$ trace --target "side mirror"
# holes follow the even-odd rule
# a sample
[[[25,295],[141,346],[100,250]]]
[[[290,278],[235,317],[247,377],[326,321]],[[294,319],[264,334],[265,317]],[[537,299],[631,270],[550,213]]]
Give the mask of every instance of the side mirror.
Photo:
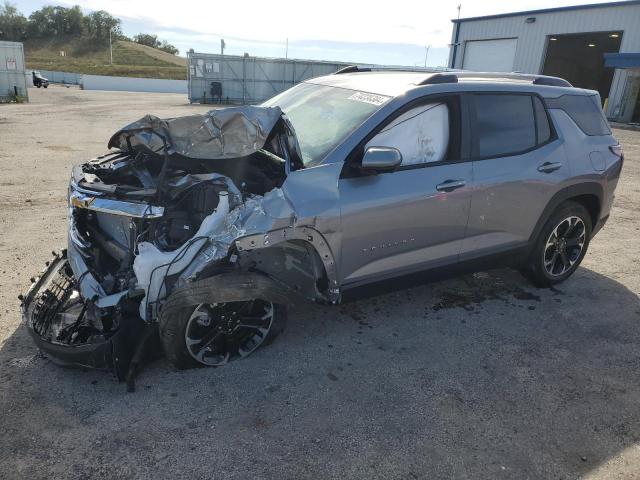
[[[402,159],[402,155],[398,149],[390,147],[369,147],[365,152],[362,159],[361,168],[362,170],[373,171],[391,171],[400,166]]]

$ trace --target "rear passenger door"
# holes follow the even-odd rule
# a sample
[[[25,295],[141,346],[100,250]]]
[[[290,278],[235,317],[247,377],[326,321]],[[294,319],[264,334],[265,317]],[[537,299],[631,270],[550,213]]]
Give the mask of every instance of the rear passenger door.
[[[469,105],[472,133],[472,149],[474,184],[467,233],[461,252],[461,260],[487,255],[522,246],[527,242],[547,204],[571,174],[566,160],[562,140],[558,138],[542,98],[534,94],[506,93],[475,93],[469,95]]]

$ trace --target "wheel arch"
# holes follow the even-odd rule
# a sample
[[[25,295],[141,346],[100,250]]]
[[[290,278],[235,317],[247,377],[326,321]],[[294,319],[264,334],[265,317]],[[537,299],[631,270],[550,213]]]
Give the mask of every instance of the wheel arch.
[[[563,188],[554,195],[546,205],[529,238],[529,243],[533,244],[536,240],[540,232],[551,216],[561,205],[568,201],[573,201],[580,204],[587,209],[590,215],[592,223],[592,228],[594,228],[598,222],[602,204],[602,199],[604,195],[604,190],[601,184],[597,182],[584,182]]]
[[[287,227],[262,234],[251,235],[237,239],[235,243],[240,259],[241,266],[261,271],[293,288],[308,299],[327,301],[334,303],[339,300],[337,269],[334,255],[327,241],[320,232],[311,227]]]

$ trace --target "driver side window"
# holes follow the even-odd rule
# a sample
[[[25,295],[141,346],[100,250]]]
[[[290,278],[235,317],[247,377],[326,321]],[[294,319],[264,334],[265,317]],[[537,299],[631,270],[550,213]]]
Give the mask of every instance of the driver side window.
[[[366,144],[365,150],[370,147],[392,147],[398,149],[402,155],[402,166],[426,164],[445,160],[449,147],[450,136],[449,127],[449,109],[446,102],[434,102],[414,108],[404,113],[392,121]]]

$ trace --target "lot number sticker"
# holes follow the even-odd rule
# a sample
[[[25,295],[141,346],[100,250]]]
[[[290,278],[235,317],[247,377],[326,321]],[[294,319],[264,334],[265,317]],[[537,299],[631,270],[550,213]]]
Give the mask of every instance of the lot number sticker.
[[[351,100],[377,105],[381,105],[387,101],[388,97],[381,95],[374,94],[370,93],[361,92],[357,92],[347,98]]]

